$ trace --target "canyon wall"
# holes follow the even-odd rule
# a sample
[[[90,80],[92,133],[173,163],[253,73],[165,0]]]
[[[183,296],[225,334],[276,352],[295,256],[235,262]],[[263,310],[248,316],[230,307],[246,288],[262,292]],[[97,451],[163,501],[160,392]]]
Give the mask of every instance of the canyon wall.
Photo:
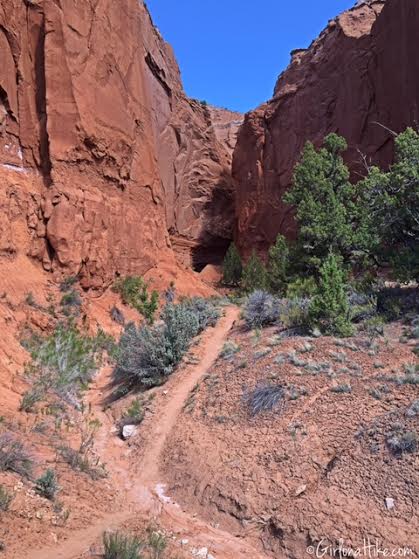
[[[279,231],[291,238],[295,235],[295,224],[290,209],[282,203],[283,192],[292,184],[293,169],[306,140],[310,140],[319,145],[326,134],[336,131],[347,139],[349,147],[346,158],[354,177],[363,172],[360,151],[371,162],[384,166],[392,162],[393,154],[392,134],[386,128],[399,132],[419,121],[419,60],[417,56],[419,20],[419,5],[417,0],[387,0],[387,2],[364,2],[334,19],[308,49],[293,51],[290,65],[278,79],[272,100],[247,114],[240,130],[233,162],[233,175],[237,182],[236,204],[237,224],[236,238],[244,255],[252,248],[264,250],[272,243]]]
[[[58,275],[78,274],[84,287],[101,289],[110,283],[116,274],[136,273],[143,274],[156,267],[177,269],[180,260],[190,264],[192,252],[217,240],[223,251],[232,234],[234,214],[231,172],[231,137],[218,136],[208,107],[187,98],[183,91],[179,70],[171,48],[162,40],[142,2],[127,0],[122,3],[68,0],[0,0],[0,211],[0,263],[24,255],[41,263],[44,269]],[[226,113],[227,127],[237,131],[240,115]],[[179,237],[185,243],[177,260],[173,249]]]

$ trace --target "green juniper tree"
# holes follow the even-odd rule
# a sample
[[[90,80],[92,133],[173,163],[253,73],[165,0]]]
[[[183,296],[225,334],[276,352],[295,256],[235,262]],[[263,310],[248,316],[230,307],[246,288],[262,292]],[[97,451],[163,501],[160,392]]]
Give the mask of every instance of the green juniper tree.
[[[246,293],[250,293],[256,290],[266,290],[268,285],[267,274],[266,268],[254,250],[253,250],[249,259],[244,267],[243,272],[241,285],[244,292]]]
[[[223,283],[228,286],[235,286],[239,285],[242,275],[243,269],[241,260],[240,255],[235,244],[231,243],[224,259],[223,266]]]
[[[349,306],[343,270],[339,264],[339,258],[332,253],[330,253],[320,268],[320,276],[317,293],[313,298],[310,304],[309,311],[309,315],[312,325],[318,327],[326,334],[334,334],[344,336],[350,335],[352,331],[349,314]]]
[[[360,210],[356,187],[349,181],[350,173],[342,158],[342,154],[347,148],[346,140],[333,133],[325,137],[323,147],[318,150],[309,142],[305,145],[300,162],[295,167],[293,187],[284,196],[284,201],[294,206],[299,227],[298,246],[304,260],[304,267],[315,274],[330,251],[340,256],[345,267],[352,263],[361,255],[368,253],[374,240],[369,229],[370,221],[365,221],[365,213]]]
[[[278,234],[275,244],[270,247],[268,255],[268,266],[267,270],[269,286],[271,291],[282,295],[285,293],[287,284],[287,277],[289,265],[289,249],[284,236]]]
[[[395,140],[395,164],[386,172],[376,167],[370,168],[367,178],[359,184],[362,198],[362,206],[365,216],[364,224],[368,219],[367,231],[375,230],[377,237],[377,249],[381,240],[381,250],[377,251],[377,257],[392,262],[396,278],[403,281],[419,280],[419,134],[411,128],[407,128],[405,132],[399,134]]]

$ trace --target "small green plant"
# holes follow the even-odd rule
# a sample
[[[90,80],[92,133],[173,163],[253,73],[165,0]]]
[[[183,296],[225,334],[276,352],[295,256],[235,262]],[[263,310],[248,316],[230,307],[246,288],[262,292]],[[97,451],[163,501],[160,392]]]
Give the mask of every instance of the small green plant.
[[[128,424],[137,425],[143,421],[144,417],[144,411],[143,407],[142,402],[139,398],[135,398],[130,405],[122,417],[121,421],[123,426]]]
[[[9,509],[11,503],[14,497],[14,495],[7,490],[3,485],[0,485],[0,511],[5,512]]]
[[[257,255],[254,249],[249,259],[244,267],[243,272],[241,286],[245,294],[246,293],[252,293],[253,291],[260,290],[262,291],[266,289],[268,284],[267,272],[263,263]]]
[[[154,315],[158,308],[159,297],[157,291],[153,290],[150,295],[148,289],[148,285],[143,278],[136,276],[128,276],[115,282],[113,290],[121,295],[122,301],[127,305],[135,309],[146,319],[148,323],[152,324],[154,320]]]
[[[335,255],[330,253],[320,269],[320,280],[317,292],[310,304],[309,313],[312,325],[318,327],[327,334],[335,334],[343,336],[347,336],[351,335],[353,330],[349,318],[349,307],[348,298],[345,289],[344,275],[342,270]]]
[[[77,282],[77,277],[75,276],[69,276],[65,278],[64,278],[60,284],[60,291],[64,293],[70,290],[73,285]]]
[[[82,305],[82,301],[79,293],[75,289],[71,289],[73,290],[67,292],[63,295],[60,303],[64,314],[70,315],[73,310],[77,315]]]
[[[231,243],[223,261],[223,283],[228,286],[239,286],[242,276],[243,269],[240,255],[234,243]]]
[[[37,493],[46,499],[53,500],[60,489],[55,472],[51,469],[48,469],[41,477],[36,480],[36,486],[35,488]]]
[[[160,559],[167,546],[167,539],[165,535],[159,531],[150,531],[148,539],[148,544],[152,551],[152,555],[153,559]]]
[[[141,553],[144,548],[144,545],[137,537],[124,534],[120,532],[105,532],[103,535],[104,555],[104,559],[142,559],[143,555]]]
[[[26,304],[27,304],[32,307],[36,307],[37,305],[35,298],[32,292],[29,292],[26,296],[25,300]]]

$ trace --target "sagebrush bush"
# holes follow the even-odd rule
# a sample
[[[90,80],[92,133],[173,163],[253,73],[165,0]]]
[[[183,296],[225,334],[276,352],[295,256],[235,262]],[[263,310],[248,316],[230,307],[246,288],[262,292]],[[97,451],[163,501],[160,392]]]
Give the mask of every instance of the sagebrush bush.
[[[55,472],[51,469],[48,469],[41,477],[36,480],[36,484],[35,488],[38,494],[47,499],[53,500],[55,496],[60,489]]]
[[[398,432],[394,434],[387,438],[386,442],[389,449],[395,454],[412,453],[416,452],[418,445],[418,436],[415,432],[410,431],[406,432]]]
[[[189,347],[193,338],[202,331],[205,327],[214,323],[218,314],[211,303],[198,299],[188,299],[178,304],[167,304],[164,308],[161,315],[161,321],[155,325],[142,325],[138,327],[132,323],[127,325],[120,340],[116,365],[114,373],[116,382],[125,383],[128,387],[139,386],[151,387],[163,383],[173,371]]]
[[[32,474],[33,461],[31,456],[22,443],[15,438],[13,434],[7,432],[0,435],[0,471],[10,471],[18,474],[24,477],[30,478]]]
[[[154,315],[158,308],[158,303],[159,297],[157,291],[153,290],[150,295],[148,291],[148,285],[143,278],[136,276],[128,276],[115,282],[113,290],[121,295],[123,302],[137,310],[150,324],[154,321]]]
[[[279,313],[280,322],[288,329],[295,329],[299,332],[303,332],[307,330],[309,326],[309,317],[310,299],[306,298],[293,298],[289,299],[284,299],[280,300]]]
[[[105,532],[103,535],[104,555],[104,559],[142,559],[141,551],[143,550],[144,545],[137,537],[124,534],[120,532]]]
[[[271,411],[279,405],[284,398],[285,392],[281,385],[264,385],[256,387],[256,388],[244,397],[249,407],[250,414],[253,416],[266,411]]]
[[[0,511],[5,512],[9,509],[11,503],[14,497],[14,495],[7,490],[3,485],[0,485]]]
[[[277,298],[265,291],[257,290],[247,297],[244,306],[243,317],[249,329],[258,328],[272,324],[273,324],[279,319],[279,302]]]

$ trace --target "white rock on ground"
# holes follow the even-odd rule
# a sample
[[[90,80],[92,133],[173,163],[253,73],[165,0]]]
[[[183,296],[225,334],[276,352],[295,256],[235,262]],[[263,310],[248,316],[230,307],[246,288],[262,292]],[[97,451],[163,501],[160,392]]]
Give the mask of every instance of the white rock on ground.
[[[122,436],[124,440],[130,438],[136,434],[137,429],[135,425],[125,425],[122,430]]]

